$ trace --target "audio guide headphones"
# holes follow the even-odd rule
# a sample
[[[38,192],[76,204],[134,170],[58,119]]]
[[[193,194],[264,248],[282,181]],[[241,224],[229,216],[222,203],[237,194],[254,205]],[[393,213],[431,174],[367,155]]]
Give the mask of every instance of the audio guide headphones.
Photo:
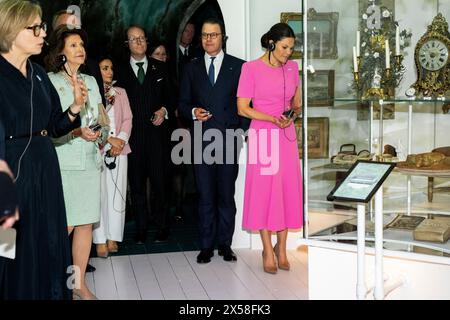
[[[105,165],[108,169],[112,170],[116,168],[116,163],[117,157],[115,157],[111,156],[110,151],[111,150],[108,150],[105,155],[105,157],[104,161]],[[106,160],[108,158],[113,158],[113,161],[108,163]]]
[[[270,42],[268,48],[268,50],[272,52],[273,51],[275,50],[276,46],[274,42]]]

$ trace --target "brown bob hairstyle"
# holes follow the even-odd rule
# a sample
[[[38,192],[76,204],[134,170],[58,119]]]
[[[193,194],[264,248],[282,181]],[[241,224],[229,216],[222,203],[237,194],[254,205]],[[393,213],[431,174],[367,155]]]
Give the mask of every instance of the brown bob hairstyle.
[[[50,38],[49,45],[50,43],[50,49],[48,54],[44,60],[46,67],[47,71],[52,72],[58,72],[63,69],[63,64],[61,64],[61,58],[60,60],[61,53],[64,49],[65,45],[65,39],[71,35],[79,35],[84,43],[84,45],[86,48],[88,39],[87,34],[83,29],[79,28],[75,28],[71,26],[62,25],[55,29]]]

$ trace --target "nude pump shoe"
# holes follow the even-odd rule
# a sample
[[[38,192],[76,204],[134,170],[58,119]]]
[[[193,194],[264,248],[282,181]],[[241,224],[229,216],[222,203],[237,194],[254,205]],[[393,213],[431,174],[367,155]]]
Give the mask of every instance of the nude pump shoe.
[[[103,258],[107,258],[109,253],[108,251],[108,247],[106,243],[102,244],[97,244],[96,247],[97,256]]]
[[[113,253],[117,253],[119,249],[118,246],[117,242],[112,240],[107,240],[107,247],[109,252]]]
[[[278,266],[278,268],[283,270],[288,271],[290,270],[290,265],[288,261],[286,259],[286,262],[282,263],[280,262],[279,255],[279,251],[278,242],[274,247],[274,252],[277,258]]]
[[[275,274],[277,273],[277,269],[276,265],[270,266],[271,265],[266,265],[265,261],[265,253],[266,252],[262,251],[263,263],[263,268],[265,272],[271,274]]]

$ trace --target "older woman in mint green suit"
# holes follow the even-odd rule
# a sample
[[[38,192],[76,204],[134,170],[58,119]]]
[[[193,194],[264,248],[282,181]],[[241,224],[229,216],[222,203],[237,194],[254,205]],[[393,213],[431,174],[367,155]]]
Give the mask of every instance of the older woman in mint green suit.
[[[101,113],[102,101],[98,86],[94,78],[83,74],[79,74],[79,81],[83,81],[88,89],[88,96],[85,106],[81,112],[81,128],[73,130],[70,134],[54,140],[60,165],[67,216],[67,221],[69,233],[74,232],[72,248],[73,264],[79,268],[80,286],[73,289],[74,298],[89,299],[95,299],[94,295],[90,292],[85,283],[85,270],[88,262],[92,239],[92,225],[100,220],[100,201],[101,171],[102,163],[99,146],[106,140],[108,133],[107,118],[103,118]],[[88,37],[82,29],[71,29],[63,26],[56,29],[51,39],[51,49],[46,59],[47,66],[50,71],[49,77],[59,95],[62,108],[67,108],[73,99],[73,85],[71,77],[86,60],[85,44]],[[89,127],[101,122],[104,126],[99,130],[93,130]]]

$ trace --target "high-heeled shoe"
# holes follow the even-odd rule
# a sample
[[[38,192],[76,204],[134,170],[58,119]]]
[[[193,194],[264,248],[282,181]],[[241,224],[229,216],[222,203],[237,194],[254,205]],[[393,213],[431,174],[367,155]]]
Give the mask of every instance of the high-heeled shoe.
[[[282,263],[281,261],[280,263],[279,253],[279,249],[278,242],[274,247],[274,252],[277,258],[278,266],[278,268],[283,270],[288,271],[290,270],[290,264],[288,260],[286,258],[286,261]]]
[[[119,249],[118,246],[117,242],[112,240],[107,240],[107,247],[109,252],[113,253],[117,253]]]
[[[263,270],[267,273],[271,274],[275,274],[277,273],[277,269],[276,265],[270,266],[271,265],[266,265],[265,260],[265,253],[266,252],[262,251],[263,263]]]
[[[96,247],[97,256],[103,258],[107,258],[109,253],[108,251],[108,247],[106,243],[102,244],[97,244]]]
[[[89,292],[89,294],[85,295],[84,296],[81,292],[81,290],[75,289],[74,288],[72,292],[73,296],[73,300],[98,300],[98,298],[96,296]]]

